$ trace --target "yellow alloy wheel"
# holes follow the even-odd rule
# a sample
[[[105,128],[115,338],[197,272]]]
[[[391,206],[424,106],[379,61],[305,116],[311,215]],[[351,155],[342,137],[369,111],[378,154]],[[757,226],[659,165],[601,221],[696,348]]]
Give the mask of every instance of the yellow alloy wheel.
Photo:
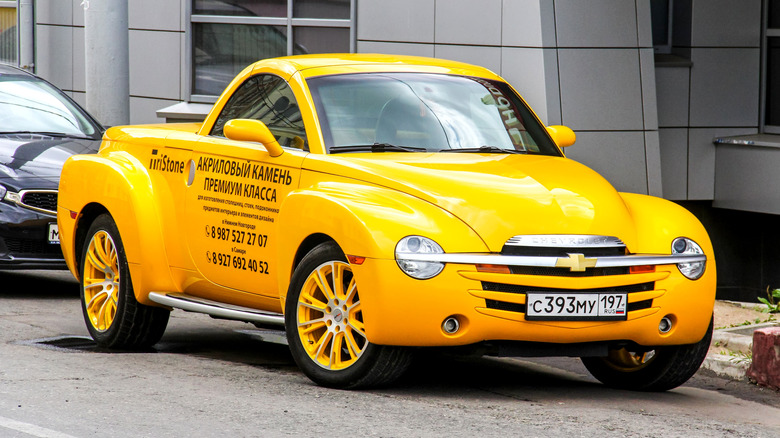
[[[605,361],[608,365],[617,370],[627,372],[636,371],[645,368],[655,357],[655,351],[653,350],[646,352],[633,352],[623,348],[618,350],[610,350],[609,354]]]
[[[348,368],[358,360],[368,345],[364,327],[360,301],[356,284],[349,264],[341,261],[330,261],[320,265],[309,274],[305,281],[298,298],[297,307],[297,324],[300,341],[309,358],[323,368],[329,370],[340,370]]]
[[[111,236],[105,230],[100,230],[93,235],[90,241],[84,261],[85,265],[83,277],[84,302],[87,316],[94,328],[101,332],[109,329],[114,321],[117,313],[118,299],[120,288],[119,260],[116,246]]]

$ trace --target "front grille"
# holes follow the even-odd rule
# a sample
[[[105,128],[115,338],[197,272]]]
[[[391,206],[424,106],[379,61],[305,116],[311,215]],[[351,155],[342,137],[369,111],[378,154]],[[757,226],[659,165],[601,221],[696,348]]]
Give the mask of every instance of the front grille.
[[[629,267],[596,268],[590,268],[582,272],[576,271],[572,271],[568,268],[540,267],[516,266],[510,266],[510,271],[512,274],[565,277],[589,277],[596,276],[619,275],[629,274]]]
[[[654,289],[654,282],[650,282],[624,286],[600,288],[596,288],[585,290],[577,290],[553,288],[535,287],[489,282],[482,282],[483,290],[519,294],[523,294],[529,292],[542,292],[577,293],[600,292],[608,293],[611,292],[622,292],[629,293],[650,291]]]
[[[59,244],[51,244],[42,240],[35,240],[11,238],[3,238],[9,252],[13,254],[38,255],[54,255],[61,256],[61,249]]]
[[[43,210],[46,212],[56,215],[57,203],[57,191],[24,191],[21,197],[21,206],[35,210]]]
[[[565,257],[569,254],[574,254],[578,253],[588,257],[618,256],[627,255],[626,247],[622,246],[598,248],[559,247],[526,247],[506,245],[502,248],[502,255],[538,256],[545,257]]]
[[[644,283],[614,287],[596,288],[575,291],[568,289],[534,287],[488,282],[482,281],[482,286],[483,290],[487,291],[508,293],[515,294],[525,294],[529,292],[594,293],[607,293],[611,292],[624,293],[643,292],[653,290],[655,286],[653,282]],[[526,305],[508,302],[492,299],[486,299],[486,308],[500,310],[518,313],[526,313]],[[628,312],[652,307],[652,300],[644,300],[638,302],[626,304]]]
[[[502,310],[507,311],[519,313],[526,313],[526,304],[521,304],[505,302],[490,299],[486,299],[486,307],[490,309]]]
[[[522,304],[512,303],[496,300],[486,299],[486,308],[500,310],[518,313],[526,313],[526,305]],[[636,302],[627,304],[627,311],[630,312],[650,308],[652,305],[652,300],[643,300]]]
[[[525,266],[509,266],[510,274],[517,275],[548,277],[564,277],[573,278],[609,276],[630,274],[630,267],[610,267],[604,268],[586,267],[582,265],[583,257],[573,255],[581,254],[592,263],[596,258],[625,256],[630,254],[626,246],[620,239],[610,236],[586,235],[519,235],[511,238],[505,242],[501,254],[507,256],[548,257],[557,257],[559,267]],[[519,285],[481,281],[483,291],[511,294],[526,294],[531,292],[572,294],[587,293],[633,293],[651,291],[656,287],[654,282],[578,290]],[[493,298],[485,300],[486,308],[518,313],[526,313],[526,305],[510,302],[515,300],[502,301],[493,294]],[[629,312],[652,307],[652,300],[645,300],[628,304],[625,310]]]
[[[619,256],[627,254],[627,247],[620,239],[610,236],[578,235],[518,235],[507,240],[502,249],[502,254],[509,255],[553,257],[565,257],[569,254],[582,254],[588,257]]]

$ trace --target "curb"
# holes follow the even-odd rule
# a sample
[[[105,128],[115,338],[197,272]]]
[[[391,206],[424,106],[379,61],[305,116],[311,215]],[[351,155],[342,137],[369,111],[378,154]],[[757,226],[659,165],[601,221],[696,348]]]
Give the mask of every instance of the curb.
[[[702,364],[702,368],[708,369],[721,376],[727,377],[736,380],[747,380],[747,371],[750,365],[750,361],[746,359],[739,359],[733,356],[713,353],[709,353]]]
[[[730,329],[723,329],[721,330],[716,330],[712,337],[711,350],[725,350],[747,354],[751,353],[753,344],[751,336],[726,331]]]

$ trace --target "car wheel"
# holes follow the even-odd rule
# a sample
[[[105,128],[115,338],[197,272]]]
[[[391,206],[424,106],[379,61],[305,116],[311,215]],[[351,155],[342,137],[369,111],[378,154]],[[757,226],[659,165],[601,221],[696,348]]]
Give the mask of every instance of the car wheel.
[[[353,389],[388,384],[400,377],[411,363],[411,352],[406,348],[375,345],[368,342],[364,327],[364,320],[358,288],[350,266],[340,248],[333,241],[319,245],[306,255],[294,271],[285,306],[285,319],[288,342],[295,361],[305,374],[317,384],[328,387]]]
[[[105,214],[98,217],[89,228],[82,252],[81,266],[81,299],[84,318],[90,334],[99,346],[108,348],[129,349],[149,347],[159,341],[163,334],[167,325],[170,313],[167,309],[149,306],[138,303],[135,297],[122,242],[116,224],[110,215]]]
[[[713,321],[710,325],[703,339],[697,343],[687,345],[658,347],[647,351],[640,351],[628,348],[610,350],[608,357],[585,357],[581,358],[584,365],[593,376],[606,385],[614,388],[641,391],[666,391],[680,386],[692,377],[697,371],[706,357],[711,341],[713,330]]]

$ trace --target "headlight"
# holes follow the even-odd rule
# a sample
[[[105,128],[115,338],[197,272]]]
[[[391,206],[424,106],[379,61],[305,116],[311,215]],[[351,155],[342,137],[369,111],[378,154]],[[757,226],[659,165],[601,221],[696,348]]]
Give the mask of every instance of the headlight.
[[[3,199],[5,199],[9,201],[17,204],[21,203],[21,197],[19,193],[15,192],[7,191],[5,188],[3,191],[4,196]]]
[[[695,255],[704,254],[703,251],[699,245],[688,238],[680,237],[674,240],[672,244],[672,254],[675,255],[686,254]],[[702,261],[703,262],[681,263],[677,265],[681,273],[688,279],[695,280],[701,277],[704,272],[706,262]]]
[[[407,236],[400,240],[396,246],[395,251],[396,260],[398,265],[403,272],[415,279],[429,279],[439,274],[444,269],[444,263],[437,262],[417,261],[404,259],[404,255],[423,254],[444,254],[443,249],[434,241],[428,238],[419,236]]]

